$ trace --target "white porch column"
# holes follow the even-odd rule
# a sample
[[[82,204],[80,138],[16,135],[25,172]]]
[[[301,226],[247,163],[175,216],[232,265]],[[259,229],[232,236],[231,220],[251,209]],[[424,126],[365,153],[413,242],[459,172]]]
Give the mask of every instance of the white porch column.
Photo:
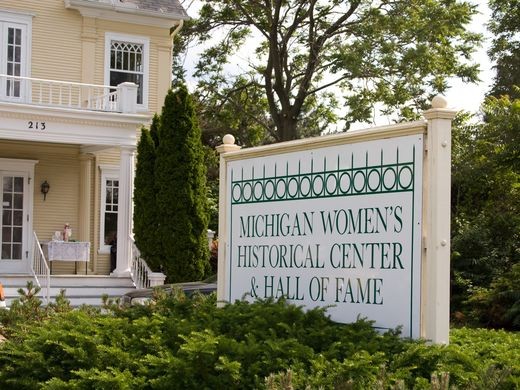
[[[78,236],[80,241],[90,242],[91,224],[90,226],[91,206],[92,173],[92,162],[93,156],[90,154],[80,154],[80,171],[79,206],[79,217]]]
[[[134,159],[135,147],[121,146],[120,151],[119,191],[118,203],[117,236],[117,255],[116,268],[111,274],[111,276],[120,277],[128,277],[130,274],[131,259],[130,236],[132,229],[132,196],[134,173]]]
[[[428,133],[426,142],[427,156],[425,164],[426,186],[424,193],[425,203],[423,226],[425,237],[425,249],[423,264],[423,325],[421,331],[422,337],[436,344],[449,344],[450,273],[450,230],[451,190],[451,123],[457,112],[447,108],[447,102],[443,97],[437,96],[432,101],[432,108],[423,114],[428,121]]]

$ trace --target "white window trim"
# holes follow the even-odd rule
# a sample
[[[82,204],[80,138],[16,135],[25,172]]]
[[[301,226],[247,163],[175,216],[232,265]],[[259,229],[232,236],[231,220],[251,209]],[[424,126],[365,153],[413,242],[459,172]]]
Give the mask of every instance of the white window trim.
[[[143,44],[143,104],[137,104],[137,111],[147,111],[148,109],[149,72],[149,52],[150,42],[149,38],[142,36],[137,36],[117,33],[107,32],[105,35],[105,66],[104,85],[110,85],[110,66],[111,44],[113,40],[132,43]]]
[[[6,171],[10,171],[10,173],[17,173],[26,176],[28,180],[28,184],[26,196],[24,190],[24,209],[26,213],[23,218],[27,221],[23,233],[23,242],[22,251],[29,251],[28,258],[22,258],[26,263],[28,271],[29,269],[29,259],[32,259],[33,237],[33,218],[34,196],[34,179],[35,165],[39,162],[38,160],[12,159],[0,158],[0,170]]]
[[[0,10],[0,26],[4,23],[10,23],[23,25],[25,28],[25,46],[22,55],[23,59],[21,73],[23,77],[31,77],[32,51],[32,18],[36,15],[29,13],[22,13],[6,10]],[[29,96],[30,92],[29,83],[25,83],[25,87],[21,98]],[[3,54],[6,42],[0,42],[0,52]],[[3,64],[0,64],[0,73],[4,73]]]
[[[110,245],[104,245],[105,238],[104,236],[105,224],[106,195],[106,179],[119,180],[119,167],[112,165],[103,165],[99,165],[101,179],[100,194],[100,208],[99,239],[99,243],[98,254],[110,254]],[[119,208],[118,211],[119,214]]]

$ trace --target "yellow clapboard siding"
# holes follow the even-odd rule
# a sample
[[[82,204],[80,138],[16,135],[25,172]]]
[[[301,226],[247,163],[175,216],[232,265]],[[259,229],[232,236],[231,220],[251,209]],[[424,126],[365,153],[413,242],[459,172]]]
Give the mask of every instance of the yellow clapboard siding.
[[[3,0],[0,4],[0,9],[5,9],[34,14],[32,25],[31,77],[76,82],[87,82],[102,85],[109,83],[105,78],[105,36],[108,32],[145,37],[150,40],[148,103],[148,112],[157,112],[161,109],[164,97],[164,93],[169,87],[170,77],[158,77],[158,72],[171,72],[171,57],[160,56],[164,63],[159,63],[159,48],[171,48],[172,44],[168,28],[163,28],[97,19],[94,20],[95,49],[93,53],[83,53],[82,41],[83,29],[83,18],[78,11],[66,9],[63,0]],[[84,80],[88,75],[82,75],[83,61],[92,62],[94,76],[94,80]],[[157,96],[159,90],[162,96]],[[159,81],[164,85],[158,85]]]
[[[31,76],[37,78],[70,81],[80,81],[81,75],[81,45],[79,45],[81,30],[81,16],[77,12],[65,9],[63,0],[26,0],[22,1],[16,0],[2,0],[0,8],[35,14],[32,23],[32,47]]]
[[[73,227],[78,226],[79,188],[79,147],[74,145],[51,144],[7,141],[1,140],[0,145],[0,155],[4,158],[14,158],[39,160],[35,167],[33,203],[33,228],[40,241],[47,241],[51,239],[55,231],[62,231],[65,223],[70,223],[73,230],[72,240],[78,237]],[[53,267],[54,273],[72,273],[73,269],[69,263],[61,263]],[[45,201],[40,191],[40,185],[45,179],[49,183],[50,189]]]

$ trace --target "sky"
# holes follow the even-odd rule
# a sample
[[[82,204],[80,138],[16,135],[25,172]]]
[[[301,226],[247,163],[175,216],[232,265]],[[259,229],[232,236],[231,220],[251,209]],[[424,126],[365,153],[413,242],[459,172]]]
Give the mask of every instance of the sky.
[[[487,55],[487,51],[490,44],[490,35],[486,28],[486,24],[488,21],[491,13],[487,5],[487,1],[481,0],[475,0],[472,2],[478,4],[480,13],[474,17],[473,21],[469,27],[471,31],[479,32],[484,34],[484,41],[483,45],[474,55],[474,59],[480,66],[481,71],[480,75],[481,81],[477,84],[465,84],[459,80],[452,79],[450,83],[451,88],[445,95],[448,101],[448,106],[451,108],[464,110],[472,112],[478,111],[486,93],[490,88],[494,73],[492,69],[492,64]]]

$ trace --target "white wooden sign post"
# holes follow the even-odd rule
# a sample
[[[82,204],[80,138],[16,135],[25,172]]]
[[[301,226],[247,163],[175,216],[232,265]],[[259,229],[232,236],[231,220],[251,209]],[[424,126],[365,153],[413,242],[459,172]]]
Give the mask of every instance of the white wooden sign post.
[[[451,121],[456,112],[446,109],[445,99],[438,97],[432,102],[433,108],[424,113],[427,120],[241,150],[230,136],[224,137],[224,144],[216,149],[221,153],[220,176],[218,298],[222,301],[248,300],[284,297],[295,303],[306,307],[327,306],[332,320],[345,323],[352,322],[361,317],[374,321],[374,327],[382,330],[401,327],[403,336],[428,339],[436,343],[447,343],[449,339],[449,278]]]

